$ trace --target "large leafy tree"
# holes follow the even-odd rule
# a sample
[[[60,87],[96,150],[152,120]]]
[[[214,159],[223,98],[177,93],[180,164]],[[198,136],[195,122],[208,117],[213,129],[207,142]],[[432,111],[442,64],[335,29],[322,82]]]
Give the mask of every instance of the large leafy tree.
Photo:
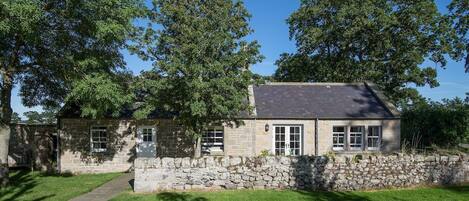
[[[52,124],[57,122],[56,116],[60,108],[56,107],[46,107],[43,112],[32,111],[24,112],[23,114],[26,118],[26,122],[29,123],[39,123]]]
[[[12,113],[11,122],[13,123],[17,123],[21,122],[21,118],[18,113],[14,112]]]
[[[149,28],[137,49],[143,58],[150,59],[154,61],[152,70],[144,73],[137,85],[138,96],[143,98],[144,103],[135,115],[141,118],[153,110],[158,109],[165,110],[175,115],[175,119],[183,125],[188,135],[194,136],[195,156],[200,156],[200,135],[204,127],[214,124],[227,123],[236,123],[235,118],[239,116],[241,111],[249,111],[249,105],[247,104],[248,86],[251,82],[252,74],[249,70],[249,65],[260,61],[259,46],[256,42],[248,42],[243,38],[252,32],[248,24],[250,16],[242,2],[229,0],[154,0],[150,16],[153,23],[159,25],[160,29]]]
[[[443,67],[446,63],[443,55],[448,51],[446,32],[450,26],[442,18],[433,1],[429,0],[408,1],[400,0],[373,0],[351,1],[319,0],[302,0],[300,8],[291,15],[287,21],[290,27],[290,37],[295,40],[298,48],[297,52],[292,54],[283,54],[277,62],[278,68],[275,75],[276,79],[282,81],[353,82],[370,81],[374,82],[395,102],[402,100],[406,101],[420,99],[416,90],[409,88],[410,83],[419,86],[428,85],[432,87],[438,86],[435,69],[429,66],[420,66],[427,57]]]
[[[73,86],[79,85],[78,83],[95,79],[99,80],[111,76],[124,67],[124,62],[119,50],[125,46],[127,40],[136,29],[132,23],[132,19],[140,13],[143,3],[138,0],[113,0],[103,1],[81,0],[66,0],[62,1],[48,0],[19,0],[17,1],[0,1],[0,8],[0,101],[1,105],[0,122],[0,184],[6,184],[8,180],[7,158],[10,129],[9,124],[12,116],[11,101],[11,95],[12,89],[15,84],[19,85],[23,104],[27,106],[56,106],[63,103],[69,92],[74,90]],[[83,104],[91,98],[83,100],[76,96],[68,99]],[[111,98],[101,98],[94,101],[112,102]],[[111,89],[97,88],[96,90],[113,90]]]
[[[449,11],[447,16],[452,24],[453,26],[453,31],[450,33],[453,33],[453,46],[455,50],[451,56],[455,59],[459,61],[465,59],[465,69],[468,74],[469,72],[469,0],[453,0],[448,7]]]

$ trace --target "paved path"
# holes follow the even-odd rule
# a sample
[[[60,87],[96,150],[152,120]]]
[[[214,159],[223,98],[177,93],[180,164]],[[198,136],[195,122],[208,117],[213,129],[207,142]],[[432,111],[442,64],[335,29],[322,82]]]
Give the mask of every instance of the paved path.
[[[135,178],[134,177],[134,173],[127,173],[114,179],[106,183],[90,192],[77,197],[70,200],[71,201],[106,201],[116,196],[120,193],[130,188],[129,180],[130,181]]]

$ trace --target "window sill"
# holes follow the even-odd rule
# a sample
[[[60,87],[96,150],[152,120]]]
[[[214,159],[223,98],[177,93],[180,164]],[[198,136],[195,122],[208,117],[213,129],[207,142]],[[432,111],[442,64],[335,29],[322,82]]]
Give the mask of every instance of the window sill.
[[[202,152],[202,155],[207,156],[222,156],[226,155],[224,153],[224,151],[205,151],[207,152]]]
[[[92,150],[91,153],[96,154],[105,153],[108,151],[104,149],[105,150]]]
[[[335,153],[340,154],[358,154],[375,153],[379,153],[382,151],[380,150],[331,150]]]

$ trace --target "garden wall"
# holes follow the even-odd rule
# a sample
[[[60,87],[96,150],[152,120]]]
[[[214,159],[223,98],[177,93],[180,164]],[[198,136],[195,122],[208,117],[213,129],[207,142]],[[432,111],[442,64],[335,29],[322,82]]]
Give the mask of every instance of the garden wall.
[[[134,191],[139,192],[147,192],[167,190],[211,189],[284,189],[282,188],[321,190],[344,190],[375,189],[391,187],[400,187],[429,184],[452,184],[464,182],[469,182],[469,155],[455,156],[425,155],[395,155],[379,156],[363,156],[361,160],[357,157],[338,156],[331,159],[323,156],[277,157],[205,157],[197,159],[185,158],[139,158],[135,160],[135,176]]]

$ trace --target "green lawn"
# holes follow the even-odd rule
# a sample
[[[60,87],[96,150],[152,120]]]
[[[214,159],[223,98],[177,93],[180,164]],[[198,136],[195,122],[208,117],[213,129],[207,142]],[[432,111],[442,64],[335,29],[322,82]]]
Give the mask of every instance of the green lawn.
[[[11,183],[9,187],[0,190],[0,200],[3,201],[23,200],[34,201],[52,200],[63,201],[68,200],[74,197],[87,192],[120,175],[120,173],[100,174],[86,174],[74,176],[68,175],[46,175],[38,172],[22,171],[13,171],[10,175],[10,179]]]
[[[413,189],[391,190],[386,190],[370,192],[322,192],[300,191],[286,190],[282,191],[270,190],[249,190],[229,191],[207,192],[174,193],[170,192],[155,194],[137,194],[129,192],[123,193],[112,201],[200,201],[284,201],[288,200],[295,201],[333,201],[337,200],[358,201],[386,201],[390,200],[401,201],[409,200],[432,201],[437,201],[446,200],[450,201],[469,200],[469,185],[444,188],[423,188]]]

